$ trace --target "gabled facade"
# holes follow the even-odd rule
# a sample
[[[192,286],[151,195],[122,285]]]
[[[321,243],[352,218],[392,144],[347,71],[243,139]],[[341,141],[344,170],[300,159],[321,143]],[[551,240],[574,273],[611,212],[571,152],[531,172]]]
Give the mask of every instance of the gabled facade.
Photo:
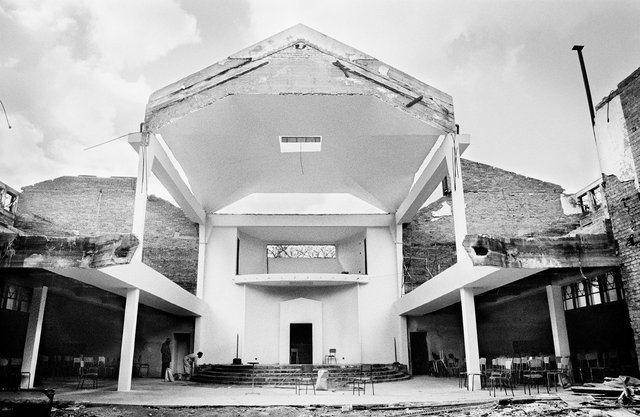
[[[140,156],[139,190],[143,190],[149,171],[157,175],[189,217],[201,227],[197,294],[209,307],[196,321],[196,346],[211,363],[229,363],[235,356],[263,363],[321,363],[331,347],[336,349],[339,360],[349,363],[408,363],[406,321],[396,314],[394,304],[402,294],[402,227],[446,177],[459,178],[459,154],[468,144],[468,137],[456,134],[451,97],[371,57],[300,24],[152,94],[147,108],[143,132],[128,139]],[[336,250],[332,258],[271,258],[267,251],[273,246],[288,247],[295,245],[309,247],[330,246]],[[280,199],[280,213],[261,210],[260,206],[238,212],[229,211],[230,205],[253,199]],[[293,202],[301,198],[328,202],[329,209],[319,209],[313,214],[295,212]],[[140,198],[133,227],[144,216],[144,201]],[[353,210],[353,201],[368,210]]]

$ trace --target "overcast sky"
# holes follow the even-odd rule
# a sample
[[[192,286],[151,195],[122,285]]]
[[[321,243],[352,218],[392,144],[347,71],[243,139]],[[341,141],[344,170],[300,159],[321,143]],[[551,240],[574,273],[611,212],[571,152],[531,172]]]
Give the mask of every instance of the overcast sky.
[[[378,59],[454,96],[456,121],[473,142],[465,157],[559,184],[572,193],[599,176],[583,83],[574,44],[585,45],[584,54],[595,103],[640,65],[640,1],[634,1],[411,1],[361,1],[183,0],[62,0],[56,1],[0,0],[0,98],[6,107],[12,130],[0,119],[0,180],[18,188],[62,175],[136,176],[136,154],[120,140],[89,150],[85,148],[138,129],[150,93],[300,22]]]

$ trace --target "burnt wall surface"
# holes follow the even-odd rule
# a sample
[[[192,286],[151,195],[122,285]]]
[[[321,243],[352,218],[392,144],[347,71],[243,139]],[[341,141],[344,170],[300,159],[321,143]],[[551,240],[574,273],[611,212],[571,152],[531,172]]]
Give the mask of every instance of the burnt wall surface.
[[[488,359],[504,356],[537,355],[541,353],[551,356],[554,351],[549,312],[545,291],[515,298],[490,301],[479,298],[476,307],[479,355]],[[426,332],[428,355],[430,359],[433,353],[443,352],[447,356],[452,353],[455,358],[461,359],[465,358],[461,310],[460,304],[458,303],[433,313],[417,317],[408,317],[407,325],[409,332]]]
[[[561,203],[562,188],[558,185],[538,180],[473,161],[462,159],[461,163],[466,211],[468,234],[485,234],[504,237],[559,236],[565,235],[579,226],[581,215],[564,215]],[[412,221],[404,226],[403,241],[406,290],[411,290],[416,286],[452,265],[456,262],[453,219],[451,212],[451,196],[445,196],[421,209]]]
[[[605,175],[604,180],[604,192],[611,220],[612,231],[619,248],[619,255],[621,263],[621,276],[635,342],[636,351],[640,351],[640,195],[633,180],[622,181],[614,175]],[[618,85],[617,93],[619,94],[623,112],[626,137],[625,145],[630,147],[637,175],[640,164],[640,68]]]
[[[90,176],[66,176],[24,187],[19,203],[15,226],[29,234],[41,234],[49,236],[61,236],[80,235],[93,236],[114,233],[130,233],[132,228],[136,179],[128,177],[116,177],[102,178]],[[165,200],[150,195],[147,204],[143,257],[143,262],[157,270],[190,292],[195,293],[198,251],[198,226],[185,217],[181,210]]]
[[[43,325],[40,355],[49,357],[52,363],[56,357],[72,356],[97,357],[102,356],[106,358],[107,364],[113,365],[117,372],[120,356],[121,338],[124,321],[124,300],[100,304],[87,302],[78,298],[52,293],[48,296]],[[194,318],[175,316],[141,305],[139,309],[134,352],[134,361],[149,364],[149,376],[159,377],[161,372],[161,360],[160,347],[167,337],[173,338],[174,333],[179,332],[193,334]],[[39,371],[46,374],[47,370],[41,367]],[[174,358],[174,363],[180,362],[178,358]]]

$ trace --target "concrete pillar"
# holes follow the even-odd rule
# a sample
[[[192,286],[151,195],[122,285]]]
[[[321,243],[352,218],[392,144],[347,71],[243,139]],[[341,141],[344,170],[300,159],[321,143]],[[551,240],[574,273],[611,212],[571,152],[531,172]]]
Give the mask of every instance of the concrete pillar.
[[[471,260],[463,246],[463,241],[467,234],[466,207],[464,199],[464,193],[462,179],[460,156],[459,147],[455,135],[448,135],[447,139],[451,144],[451,153],[447,157],[447,161],[449,168],[449,174],[451,186],[452,210],[454,225],[454,231],[456,247],[457,264],[465,264],[472,265]]]
[[[206,223],[204,224],[199,224],[199,241],[197,273],[196,292],[196,296],[199,298],[203,298],[204,290],[204,283],[206,251],[206,245],[207,241],[206,236],[207,230]]]
[[[21,388],[33,388],[36,370],[41,334],[42,326],[47,295],[48,291],[48,287],[44,286],[40,288],[34,288],[30,307],[27,331],[21,367],[22,375],[20,385]]]
[[[197,271],[196,294],[197,297],[202,299],[204,295],[204,285],[206,250],[206,244],[207,240],[206,237],[207,229],[206,224],[199,224],[199,241],[198,262]],[[194,327],[194,352],[202,351],[204,352],[202,344],[202,321],[203,323],[202,317],[196,317]]]
[[[143,133],[138,153],[138,169],[136,187],[136,192],[134,202],[134,208],[132,232],[139,240],[139,245],[131,261],[142,261],[144,233],[144,228],[146,216],[146,212],[148,189],[148,183],[151,172],[151,166],[153,162],[153,155],[148,146],[149,138],[148,133]]]
[[[136,288],[127,289],[124,321],[120,360],[118,384],[118,391],[131,391],[131,382],[134,357],[135,340],[137,321],[140,290]]]
[[[469,389],[474,388],[481,389],[480,373],[479,352],[477,330],[475,306],[474,295],[471,288],[460,288],[460,294],[462,311],[463,331],[465,350],[465,355],[467,371],[469,375],[468,385]]]
[[[558,356],[570,356],[570,351],[569,342],[562,295],[562,287],[549,285],[546,287],[552,331],[555,355]]]

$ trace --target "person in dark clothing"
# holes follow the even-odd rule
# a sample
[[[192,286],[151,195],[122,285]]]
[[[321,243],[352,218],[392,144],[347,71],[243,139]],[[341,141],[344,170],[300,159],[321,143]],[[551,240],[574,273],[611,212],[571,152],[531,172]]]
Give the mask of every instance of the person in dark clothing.
[[[161,346],[162,366],[161,375],[161,379],[165,379],[166,370],[170,367],[171,361],[171,353],[170,338],[167,338],[165,342]]]

